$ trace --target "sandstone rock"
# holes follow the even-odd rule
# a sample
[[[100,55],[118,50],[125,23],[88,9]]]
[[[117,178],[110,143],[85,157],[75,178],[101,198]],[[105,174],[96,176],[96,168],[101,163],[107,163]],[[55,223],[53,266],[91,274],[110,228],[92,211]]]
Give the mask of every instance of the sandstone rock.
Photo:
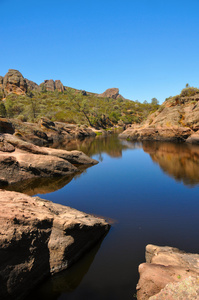
[[[191,300],[198,300],[199,298],[199,277],[195,278],[191,277],[186,278],[180,282],[178,283],[170,283],[165,286],[159,293],[154,296],[150,297],[149,300],[174,300],[178,299]]]
[[[198,131],[192,134],[187,138],[186,142],[188,143],[195,144],[199,144],[199,129]]]
[[[46,277],[67,268],[94,245],[108,231],[109,226],[103,219],[97,218],[70,208],[60,205],[35,197],[33,198],[23,194],[0,190],[0,229],[1,233],[0,238],[0,298],[14,300],[21,299],[40,282]]]
[[[152,245],[147,245],[146,250],[146,263],[141,264],[139,267],[140,278],[137,287],[137,298],[141,300],[146,300],[158,293],[170,282],[179,282],[191,276],[196,279],[199,274],[199,254],[192,254],[183,252],[176,248],[168,247],[160,247]]]
[[[11,122],[5,118],[0,118],[0,133],[8,133],[13,134],[15,131]]]
[[[27,91],[27,85],[26,81],[22,75],[19,71],[10,69],[6,75],[4,77],[3,83],[4,91],[6,95],[12,93],[14,93],[20,95],[24,95]]]
[[[119,89],[117,88],[111,88],[107,89],[104,93],[97,95],[100,97],[106,97],[116,99],[120,98],[124,99],[119,93]]]

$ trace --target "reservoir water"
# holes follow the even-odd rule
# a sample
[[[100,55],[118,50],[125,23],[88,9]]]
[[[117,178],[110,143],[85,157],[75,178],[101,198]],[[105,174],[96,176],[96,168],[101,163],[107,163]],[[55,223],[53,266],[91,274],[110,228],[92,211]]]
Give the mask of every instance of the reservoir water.
[[[136,299],[136,285],[138,281],[138,265],[145,261],[145,248],[147,244],[166,245],[179,248],[188,252],[199,253],[199,247],[198,231],[199,225],[199,146],[181,144],[150,142],[136,143],[120,140],[114,135],[107,137],[99,137],[82,141],[72,141],[60,146],[64,149],[76,149],[81,150],[99,161],[98,165],[84,170],[74,177],[51,180],[41,180],[24,184],[14,189],[34,195],[99,216],[104,217],[113,225],[105,238],[71,268],[47,280],[26,299],[71,300],[129,300]]]

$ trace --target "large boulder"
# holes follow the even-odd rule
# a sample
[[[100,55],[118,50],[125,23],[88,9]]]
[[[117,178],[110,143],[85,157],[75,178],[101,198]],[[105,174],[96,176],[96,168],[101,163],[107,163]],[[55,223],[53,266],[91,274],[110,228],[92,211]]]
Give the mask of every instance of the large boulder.
[[[103,93],[98,95],[100,97],[104,97],[116,99],[120,99],[118,98],[124,99],[119,93],[119,89],[117,88],[110,88],[108,89],[104,92]]]
[[[141,264],[139,267],[140,278],[137,287],[137,300],[145,300],[149,299],[154,295],[158,294],[168,283],[177,283],[191,276],[196,279],[199,275],[199,254],[186,253],[176,248],[170,247],[161,247],[153,245],[147,245],[146,250],[146,263]]]
[[[74,209],[43,200],[38,197],[32,197],[19,193],[0,190],[0,228],[1,233],[0,238],[0,299],[17,300],[22,299],[40,282],[46,277],[68,268],[74,263],[100,239],[108,231],[109,226],[104,219],[98,218],[78,211]]]
[[[22,75],[18,70],[9,69],[8,73],[4,76],[3,83],[4,93],[7,95],[11,93],[14,93],[20,95],[24,95],[27,91],[27,85],[26,81]]]

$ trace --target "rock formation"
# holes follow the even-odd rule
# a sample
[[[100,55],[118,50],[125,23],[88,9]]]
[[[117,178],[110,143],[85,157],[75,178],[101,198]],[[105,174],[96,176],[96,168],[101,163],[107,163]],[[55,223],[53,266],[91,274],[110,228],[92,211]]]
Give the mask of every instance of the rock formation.
[[[77,165],[93,165],[99,162],[91,158],[90,158],[80,151],[72,151],[60,150],[36,146],[32,144],[21,140],[15,136],[6,134],[0,136],[0,183],[5,185],[18,182],[27,179],[42,177],[47,177],[64,176],[73,174],[79,171],[78,170]],[[75,164],[76,166],[72,165]]]
[[[50,80],[46,80],[42,83],[40,85],[41,88],[47,91],[55,91],[56,88],[59,92],[63,92],[64,91],[64,87],[60,80],[55,80],[55,81],[51,79]]]
[[[0,190],[0,287],[0,299],[17,300],[22,299],[40,282],[46,277],[56,273],[67,268],[75,262],[99,240],[108,231],[109,226],[104,220],[78,211],[74,209],[43,200],[38,197],[32,197],[19,193]]]
[[[104,97],[116,99],[120,99],[118,98],[124,99],[123,96],[122,97],[119,93],[119,89],[117,88],[110,88],[108,89],[104,92],[103,93],[98,95],[100,97]]]
[[[198,282],[199,270],[199,254],[194,254],[186,253],[181,251],[176,248],[168,247],[160,247],[152,245],[147,245],[146,250],[146,263],[141,264],[139,267],[140,278],[137,287],[137,300],[158,299],[182,299],[175,297],[175,290],[173,294],[173,298],[153,298],[152,296],[156,295],[169,283],[178,283],[192,276],[194,283],[196,279]],[[199,297],[199,292],[198,288],[195,291]],[[190,297],[185,299],[191,299]]]
[[[177,96],[170,99],[166,100],[156,112],[150,115],[144,123],[138,126],[132,126],[120,134],[120,138],[123,138],[131,140],[149,140],[180,141],[192,143],[199,143],[199,90],[196,89],[194,96],[185,96],[182,90],[182,95],[177,98]]]
[[[40,91],[41,89],[39,85],[32,81],[27,79],[24,80],[26,80],[27,88],[28,91]]]
[[[20,95],[24,95],[27,91],[27,85],[26,81],[20,72],[16,70],[10,69],[9,69],[8,73],[5,75],[3,81],[3,85],[4,93],[7,95],[11,93],[14,93]]]

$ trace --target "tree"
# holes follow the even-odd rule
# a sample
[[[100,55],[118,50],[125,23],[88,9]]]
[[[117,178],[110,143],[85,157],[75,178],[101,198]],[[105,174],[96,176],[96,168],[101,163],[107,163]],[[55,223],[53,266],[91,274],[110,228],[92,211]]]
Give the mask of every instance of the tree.
[[[190,86],[187,82],[185,86],[187,88],[189,88]]]
[[[151,104],[154,105],[158,105],[159,102],[158,102],[157,98],[152,98],[151,100]]]

